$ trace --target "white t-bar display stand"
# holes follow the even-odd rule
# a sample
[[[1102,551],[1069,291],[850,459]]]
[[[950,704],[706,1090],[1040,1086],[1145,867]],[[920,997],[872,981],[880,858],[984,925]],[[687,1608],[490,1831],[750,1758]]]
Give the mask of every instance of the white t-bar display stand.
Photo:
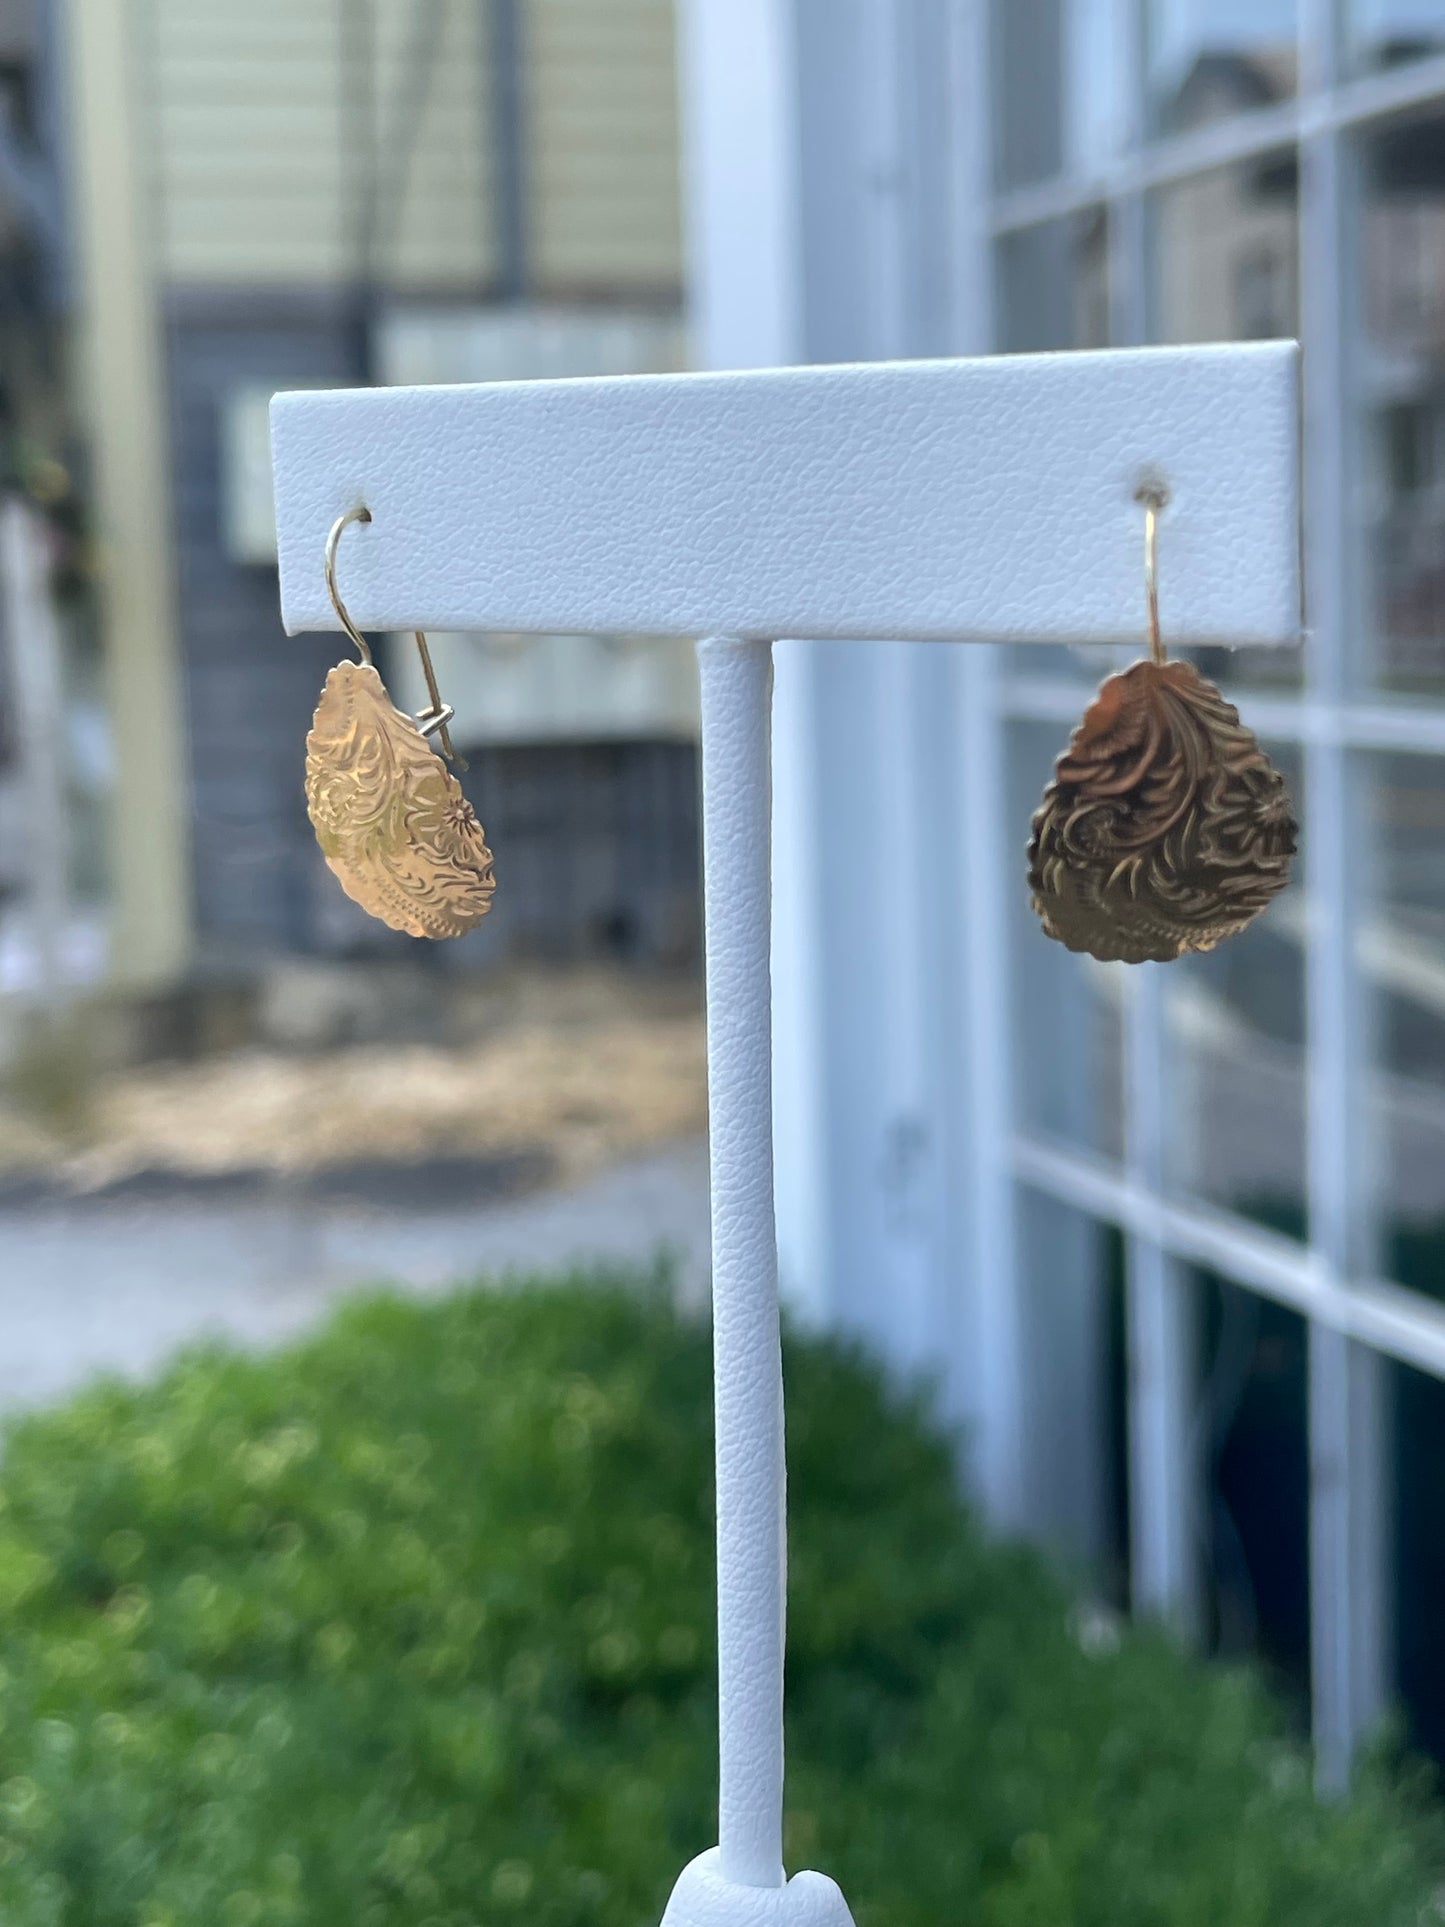
[[[1143,642],[1142,484],[1163,485],[1159,577],[1170,644],[1283,645],[1299,639],[1296,349],[1290,343],[754,372],[277,395],[272,416],[282,607],[287,632],[337,628],[322,573],[327,530],[342,511],[365,503],[374,519],[347,532],[339,563],[344,595],[360,628],[698,634],[700,642],[717,1453],[720,1746],[719,1844],[683,1871],[665,1915],[666,1927],[843,1927],[852,1918],[837,1885],[818,1873],[785,1878],[782,1861],[785,1464],[773,1196],[769,951],[771,643],[775,638]]]

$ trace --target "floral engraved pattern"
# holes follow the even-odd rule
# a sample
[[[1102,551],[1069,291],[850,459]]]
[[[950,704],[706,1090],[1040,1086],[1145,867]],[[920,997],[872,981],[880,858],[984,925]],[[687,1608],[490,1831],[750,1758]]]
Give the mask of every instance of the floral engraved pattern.
[[[1229,701],[1189,663],[1143,660],[1105,681],[1064,753],[1035,816],[1028,856],[1033,906],[1049,936],[1104,961],[1163,961],[1211,948],[1250,923],[1285,885],[1298,831],[1283,780]]]
[[[416,936],[439,938],[459,935],[475,926],[486,913],[494,891],[493,860],[473,808],[413,720],[394,707],[375,667],[345,661],[329,672],[308,738],[305,781],[308,811],[325,859],[349,897],[389,926]]]

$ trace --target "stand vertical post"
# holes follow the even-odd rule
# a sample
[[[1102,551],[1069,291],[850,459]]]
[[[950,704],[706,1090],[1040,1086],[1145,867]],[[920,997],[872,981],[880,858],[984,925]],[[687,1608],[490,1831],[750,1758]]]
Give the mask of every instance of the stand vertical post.
[[[720,1736],[719,1846],[686,1868],[669,1903],[663,1927],[772,1927],[772,1923],[851,1927],[851,1915],[833,1881],[803,1872],[786,1885],[782,1862],[783,1726],[786,1560],[784,1423],[773,1183],[771,989],[771,643],[712,637],[699,643],[712,1219]]]
[[[709,1107],[711,1150],[720,1715],[720,1872],[731,1882],[757,1887],[782,1885],[783,1671],[785,1609],[785,1477],[781,1364],[773,1188],[770,953],[771,901],[771,645],[711,638],[700,643]]]

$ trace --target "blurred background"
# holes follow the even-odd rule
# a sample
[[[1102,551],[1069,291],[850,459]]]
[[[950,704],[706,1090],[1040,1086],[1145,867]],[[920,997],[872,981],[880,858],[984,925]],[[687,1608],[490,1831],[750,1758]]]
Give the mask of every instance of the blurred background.
[[[279,632],[265,418],[274,390],[1299,335],[1304,347],[1307,649],[1208,659],[1290,780],[1304,831],[1298,882],[1257,929],[1215,956],[1129,974],[1044,944],[1028,910],[1021,855],[1037,794],[1107,660],[1070,649],[779,648],[777,737],[779,1210],[785,1283],[799,1316],[860,1335],[902,1374],[931,1373],[993,1519],[1052,1545],[1105,1601],[1165,1613],[1208,1651],[1265,1658],[1338,1779],[1385,1707],[1445,1757],[1445,1078],[1445,0],[685,0],[4,0],[0,36],[0,1400],[43,1399],[100,1364],[146,1365],[201,1327],[270,1336],[365,1277],[439,1284],[481,1267],[672,1250],[694,1298],[707,1278],[696,729],[690,645],[623,637],[439,637],[437,667],[501,879],[494,912],[472,938],[427,950],[370,922],[342,896],[316,853],[300,788],[305,732],[335,641]],[[382,667],[404,706],[420,705],[411,659],[391,640]]]
[[[611,1244],[644,1258],[665,1238],[695,1282],[707,1276],[694,682],[690,644],[626,637],[433,637],[471,789],[507,879],[494,916],[469,940],[430,948],[386,930],[345,898],[319,857],[300,789],[306,730],[336,644],[279,632],[267,412],[278,387],[484,380],[677,368],[685,361],[675,38],[671,6],[324,0],[299,6],[35,4],[3,12],[5,346],[0,350],[6,499],[3,746],[0,750],[0,1043],[8,1097],[0,1122],[0,1189],[20,1216],[10,1250],[11,1316],[31,1337],[0,1351],[0,1386],[37,1397],[99,1361],[147,1362],[200,1319],[260,1333],[300,1318],[319,1292],[381,1274],[427,1279]],[[588,1195],[575,1234],[555,1209],[478,1220],[478,1212],[659,1148],[667,1155]],[[382,668],[403,706],[422,704],[414,649],[378,638]]]

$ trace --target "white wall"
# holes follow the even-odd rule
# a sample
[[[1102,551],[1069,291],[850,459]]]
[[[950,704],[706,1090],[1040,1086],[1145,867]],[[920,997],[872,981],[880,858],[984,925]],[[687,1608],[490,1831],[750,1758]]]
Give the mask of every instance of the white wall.
[[[991,648],[780,643],[775,718],[774,1052],[779,1243],[785,1293],[803,1316],[862,1334],[901,1372],[935,1377],[948,1415],[968,1427],[970,1470],[996,1521],[1033,1528],[1084,1559],[1097,1552],[1098,1303],[1077,1289],[1074,1231],[1030,1219],[1024,1254],[1049,1291],[1022,1289],[1009,1137],[1012,1113],[1007,905],[1020,888],[1027,822],[1008,818]],[[682,37],[688,243],[697,356],[712,366],[978,352],[991,337],[987,243],[982,232],[988,89],[979,0],[685,0]]]
[[[950,1028],[936,1007],[950,944],[937,913],[953,891],[930,887],[943,854],[934,831],[945,750],[937,725],[951,707],[949,652],[902,646],[780,644],[776,652],[774,1024],[779,1245],[785,1293],[803,1316],[868,1331],[899,1362],[937,1361],[951,1219],[939,1040]],[[689,266],[696,358],[712,367],[873,357],[952,347],[963,331],[955,288],[921,236],[951,192],[938,148],[925,169],[912,164],[909,123],[924,65],[939,58],[944,8],[912,8],[915,24],[934,14],[929,50],[907,45],[887,0],[685,0],[682,27]]]

